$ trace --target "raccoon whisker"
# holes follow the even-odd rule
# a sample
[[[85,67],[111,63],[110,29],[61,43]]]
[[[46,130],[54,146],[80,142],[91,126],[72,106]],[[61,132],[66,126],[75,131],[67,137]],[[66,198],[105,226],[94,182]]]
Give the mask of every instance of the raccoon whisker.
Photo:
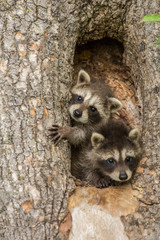
[[[95,123],[91,118],[89,122],[91,123]]]
[[[88,119],[88,123],[92,123],[94,121],[92,119]]]

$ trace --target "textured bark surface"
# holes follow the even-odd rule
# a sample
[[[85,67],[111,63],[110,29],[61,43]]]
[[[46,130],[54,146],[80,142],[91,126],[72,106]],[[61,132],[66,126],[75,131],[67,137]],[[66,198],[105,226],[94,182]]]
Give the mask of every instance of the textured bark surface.
[[[69,171],[70,167],[68,145],[62,142],[54,149],[46,134],[46,128],[53,123],[64,124],[68,121],[67,106],[69,97],[68,92],[72,82],[73,64],[75,45],[85,43],[89,40],[96,40],[107,36],[118,40],[124,44],[124,62],[130,69],[133,81],[136,87],[136,93],[142,109],[143,140],[146,151],[146,158],[142,161],[143,172],[137,176],[135,185],[142,188],[140,199],[140,206],[136,214],[130,215],[124,219],[125,228],[130,240],[136,239],[157,240],[159,235],[158,222],[158,200],[159,188],[158,169],[160,150],[158,139],[159,123],[158,101],[160,68],[160,51],[152,45],[158,34],[158,24],[150,23],[138,23],[144,15],[151,13],[157,13],[159,9],[158,1],[132,1],[108,1],[100,0],[82,1],[78,0],[74,1],[66,0],[47,1],[43,0],[29,1],[2,0],[0,4],[0,89],[0,139],[1,143],[0,150],[1,161],[0,168],[0,225],[0,239],[4,240],[27,239],[66,239],[58,230],[60,223],[67,214],[67,205],[68,197],[74,187]]]
[[[0,151],[1,159],[1,186],[0,190],[1,224],[0,239],[56,239],[58,236],[58,228],[60,221],[64,218],[67,213],[67,202],[68,196],[73,187],[73,183],[70,179],[69,166],[69,150],[66,144],[62,143],[56,148],[52,147],[46,135],[47,129],[54,122],[60,124],[64,124],[67,120],[67,115],[68,91],[71,80],[71,65],[74,54],[74,49],[75,37],[70,36],[69,29],[65,27],[64,17],[68,12],[62,13],[63,3],[58,1],[56,4],[50,1],[8,1],[1,1],[1,15],[0,20],[1,42],[0,82],[1,126],[1,147]]]

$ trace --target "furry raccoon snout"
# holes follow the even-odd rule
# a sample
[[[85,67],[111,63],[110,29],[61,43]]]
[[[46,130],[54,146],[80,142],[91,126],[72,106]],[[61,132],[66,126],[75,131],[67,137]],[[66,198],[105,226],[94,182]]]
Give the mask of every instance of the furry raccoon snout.
[[[124,172],[120,172],[119,177],[120,180],[123,181],[128,179],[128,177],[125,171]]]
[[[82,116],[82,111],[80,109],[76,109],[76,111],[75,109],[73,113],[74,115],[74,116],[78,118]]]

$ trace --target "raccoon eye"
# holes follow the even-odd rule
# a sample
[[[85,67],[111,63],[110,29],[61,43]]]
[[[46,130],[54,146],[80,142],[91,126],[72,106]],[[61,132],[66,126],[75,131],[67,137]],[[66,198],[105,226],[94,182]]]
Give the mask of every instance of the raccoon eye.
[[[112,158],[110,158],[105,161],[110,164],[114,164],[115,162],[116,161]]]
[[[91,106],[90,105],[90,109],[92,112],[96,112],[97,110],[95,107]]]
[[[133,157],[127,156],[125,160],[128,162],[131,162],[135,159]]]
[[[80,96],[78,96],[77,99],[78,102],[83,102],[83,98]]]

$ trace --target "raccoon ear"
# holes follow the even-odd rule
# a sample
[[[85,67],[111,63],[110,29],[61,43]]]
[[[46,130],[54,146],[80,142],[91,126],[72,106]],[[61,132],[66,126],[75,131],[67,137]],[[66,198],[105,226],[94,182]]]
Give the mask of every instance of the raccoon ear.
[[[109,99],[110,109],[111,113],[113,113],[119,111],[123,106],[121,102],[117,99],[113,97],[110,97]]]
[[[138,141],[139,137],[139,130],[136,128],[135,128],[130,131],[128,136],[130,140],[134,141]]]
[[[94,148],[98,147],[104,140],[104,136],[101,134],[94,132],[91,137],[91,143]]]
[[[78,77],[77,84],[86,83],[90,83],[91,79],[88,73],[85,71],[81,69],[78,74]]]

